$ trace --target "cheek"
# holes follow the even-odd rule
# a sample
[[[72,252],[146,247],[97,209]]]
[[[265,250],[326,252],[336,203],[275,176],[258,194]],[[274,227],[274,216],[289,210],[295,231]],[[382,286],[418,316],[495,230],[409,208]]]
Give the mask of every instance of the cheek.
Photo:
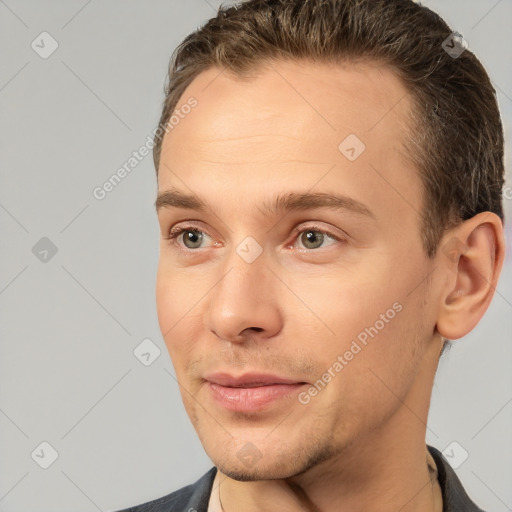
[[[332,379],[336,383],[330,389],[342,388],[353,396],[360,394],[364,395],[377,388],[384,392],[387,383],[392,389],[411,378],[411,370],[418,360],[418,339],[423,328],[418,318],[421,313],[421,289],[409,295],[411,288],[407,284],[407,276],[403,274],[402,279],[389,278],[394,274],[382,271],[383,262],[380,268],[362,269],[352,272],[340,272],[317,278],[314,283],[309,280],[294,280],[292,287],[312,312],[306,316],[314,322],[309,322],[304,315],[298,316],[298,324],[309,324],[307,330],[300,329],[316,338],[315,346],[322,348],[313,350],[314,357],[324,371],[330,370],[337,376]],[[297,337],[305,341],[304,334]],[[384,382],[379,383],[379,376]]]
[[[187,332],[187,326],[191,325],[191,319],[196,316],[200,304],[194,307],[198,300],[198,289],[186,285],[192,281],[183,278],[177,269],[167,270],[164,265],[159,264],[156,281],[156,304],[158,320],[161,332],[172,360],[176,368],[180,367],[180,361],[187,352],[187,347],[191,344],[187,340],[191,339],[191,334]]]
[[[182,269],[166,261],[165,256],[161,256],[158,266],[156,280],[156,298],[157,312],[160,325],[163,334],[167,333],[174,325],[178,325],[189,313],[193,313],[196,303],[199,307],[201,297],[205,295],[204,286],[205,281],[203,276],[195,275],[186,269]]]
[[[374,299],[374,304],[366,309],[353,311],[354,317],[360,318],[354,323],[349,317],[345,317],[346,323],[351,325],[352,333],[342,339],[344,366],[336,385],[339,395],[347,397],[349,405],[348,410],[357,411],[369,418],[386,415],[397,407],[406,397],[413,384],[429,340],[429,327],[421,317],[422,312],[421,301],[416,297],[392,301],[398,296],[392,293],[390,298]],[[340,318],[339,330],[344,327]]]
[[[288,281],[300,303],[296,313],[298,324],[308,322],[308,330],[313,324],[316,336],[321,338],[325,348],[330,348],[337,354],[348,347],[353,339],[360,335],[363,339],[365,335],[365,328],[371,327],[378,321],[382,329],[380,315],[385,314],[389,310],[387,317],[392,318],[397,314],[393,307],[398,293],[394,293],[389,284],[378,280],[378,276],[362,268],[354,268],[349,271],[342,269],[331,271],[322,275],[294,277]],[[296,299],[289,297],[289,304]]]
[[[162,271],[161,266],[159,266],[157,274],[156,285],[156,301],[157,313],[160,329],[164,339],[166,342],[170,330],[171,330],[176,320],[178,314],[179,302],[177,299],[176,289],[173,285],[166,273]]]

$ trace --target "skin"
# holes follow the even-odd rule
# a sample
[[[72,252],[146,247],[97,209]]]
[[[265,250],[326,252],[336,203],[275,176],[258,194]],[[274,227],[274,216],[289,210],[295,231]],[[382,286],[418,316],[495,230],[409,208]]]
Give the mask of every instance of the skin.
[[[401,145],[408,133],[406,119],[412,102],[401,82],[390,70],[376,63],[352,63],[342,66],[279,61],[269,64],[250,80],[241,81],[216,68],[201,73],[183,94],[177,109],[193,95],[199,105],[164,137],[159,173],[158,193],[174,188],[202,199],[211,207],[207,212],[167,206],[158,210],[161,238],[156,294],[159,323],[176,372],[185,408],[209,457],[219,469],[216,479],[225,511],[434,511],[439,489],[430,479],[426,462],[425,434],[431,392],[444,337],[458,340],[476,326],[491,301],[504,259],[504,240],[501,220],[489,211],[479,214],[446,233],[433,260],[424,255],[419,228],[419,213],[423,207],[421,182]],[[265,372],[314,384],[367,326],[371,326],[397,302],[402,308],[307,404],[300,403],[297,392],[253,413],[227,411],[215,401],[204,377],[209,372],[224,371],[236,376],[252,371]],[[260,210],[263,203],[285,192],[337,192],[364,203],[374,216],[322,208],[283,212],[266,218]],[[182,236],[167,240],[171,227],[198,229],[204,233],[201,248],[187,249]],[[367,148],[351,163],[337,147],[350,134],[355,134]],[[248,235],[256,239],[264,252],[249,264],[235,250]],[[309,245],[305,234],[314,225],[319,247]],[[238,457],[248,449],[256,458],[250,464]],[[318,229],[341,239],[321,238]],[[446,247],[456,248],[448,258]]]

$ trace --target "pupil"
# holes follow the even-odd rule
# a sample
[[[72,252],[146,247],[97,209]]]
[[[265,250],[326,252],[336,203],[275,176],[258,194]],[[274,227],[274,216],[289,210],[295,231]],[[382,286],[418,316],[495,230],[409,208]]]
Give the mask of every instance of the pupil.
[[[310,249],[312,244],[314,247],[318,247],[322,244],[323,240],[323,235],[322,233],[318,233],[314,231],[309,231],[304,233],[305,237],[305,240],[303,240],[304,245]]]
[[[199,232],[194,230],[195,231],[187,231],[185,235],[186,235],[184,241],[185,245],[190,248],[195,248],[199,246],[200,246],[201,242],[202,236]]]

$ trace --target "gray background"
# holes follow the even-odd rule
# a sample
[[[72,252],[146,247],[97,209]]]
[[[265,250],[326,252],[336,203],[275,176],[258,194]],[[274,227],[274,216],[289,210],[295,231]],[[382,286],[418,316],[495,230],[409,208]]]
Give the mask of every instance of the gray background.
[[[0,196],[0,511],[78,512],[114,510],[155,498],[194,481],[211,466],[183,409],[171,363],[157,325],[154,292],[159,233],[153,205],[157,186],[151,156],[146,157],[102,202],[92,195],[144,142],[158,121],[168,60],[174,47],[190,32],[216,13],[220,0],[152,0],[68,1],[0,0],[0,120],[1,179]],[[443,357],[434,387],[427,441],[442,450],[455,440],[470,456],[456,471],[470,494],[484,508],[497,512],[512,510],[512,343],[511,229],[507,224],[508,259],[492,305],[476,329]],[[423,3],[440,12],[454,29],[460,31],[487,68],[496,87],[509,140],[512,114],[510,43],[511,0],[431,0]],[[145,367],[132,351],[147,337],[161,350],[161,355]],[[46,30],[60,45],[53,54],[44,60],[30,46]],[[31,250],[45,236],[58,248],[42,262]],[[509,148],[506,210],[510,224],[512,195]],[[47,470],[39,466],[52,455],[41,442],[47,441],[59,455]]]

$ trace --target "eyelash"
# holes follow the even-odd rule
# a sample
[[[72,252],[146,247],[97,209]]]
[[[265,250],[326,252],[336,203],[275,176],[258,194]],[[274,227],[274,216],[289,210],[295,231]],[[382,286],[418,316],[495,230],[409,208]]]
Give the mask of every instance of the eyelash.
[[[193,231],[197,231],[208,236],[209,235],[198,226],[190,224],[176,228],[172,228],[168,236],[163,238],[168,241],[169,241],[170,245],[178,245],[178,240],[179,236],[186,232]],[[320,233],[338,242],[342,243],[346,241],[346,240],[333,234],[333,233],[315,225],[311,225],[306,227],[296,228],[291,232],[294,236],[294,241],[296,241],[299,235],[305,232],[312,231]],[[198,250],[180,246],[181,249],[188,252],[194,252]],[[315,251],[319,249],[311,249],[301,248],[302,251]]]

